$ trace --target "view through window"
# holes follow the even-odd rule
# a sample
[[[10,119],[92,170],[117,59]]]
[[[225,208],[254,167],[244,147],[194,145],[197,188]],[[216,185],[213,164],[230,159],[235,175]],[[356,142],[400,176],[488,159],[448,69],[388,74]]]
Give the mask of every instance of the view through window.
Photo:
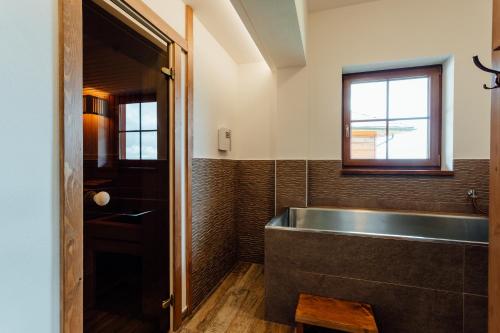
[[[120,119],[119,124],[120,159],[135,160],[154,160],[158,158],[157,147],[157,102],[145,102],[143,103],[132,103],[123,105],[120,109],[119,115]]]
[[[420,165],[439,166],[440,133],[440,125],[441,67],[394,70],[381,72],[361,73],[344,76],[344,164],[364,166]]]

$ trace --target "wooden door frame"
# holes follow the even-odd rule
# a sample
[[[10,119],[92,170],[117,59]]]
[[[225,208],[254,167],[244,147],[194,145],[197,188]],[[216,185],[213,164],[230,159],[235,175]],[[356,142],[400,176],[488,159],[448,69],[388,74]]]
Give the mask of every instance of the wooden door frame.
[[[489,210],[489,243],[488,298],[488,333],[496,333],[500,328],[500,222],[500,89],[492,90],[491,121],[490,161]],[[493,0],[493,7],[492,60],[494,70],[500,70],[500,0]]]
[[[59,71],[60,157],[60,325],[62,333],[83,333],[83,139],[82,100],[83,78],[83,57],[82,0],[59,0]],[[186,39],[181,36],[141,0],[123,0],[126,4],[154,27],[169,37],[174,42],[174,49],[181,50],[187,54],[186,73],[186,118],[174,117],[175,123],[170,125],[176,130],[173,134],[174,142],[170,144],[173,155],[186,160],[185,180],[186,184],[186,270],[188,311],[191,311],[191,182],[193,90],[193,12],[190,6],[186,6]],[[175,268],[173,274],[174,295],[181,296],[180,284],[182,272],[177,268],[181,266],[181,245],[180,241],[181,219],[179,214],[181,202],[178,187],[180,183],[178,168],[182,165],[173,160],[172,164],[175,176],[172,183],[171,193],[174,193],[173,242],[173,262],[171,266]],[[173,315],[171,329],[176,330],[181,324],[182,301],[176,301],[172,309]],[[177,133],[184,120],[186,125],[186,134],[183,138]],[[184,141],[186,149],[185,157],[177,153]],[[181,68],[176,68],[179,74]],[[177,84],[177,89],[182,88]],[[175,103],[178,108],[180,103]]]

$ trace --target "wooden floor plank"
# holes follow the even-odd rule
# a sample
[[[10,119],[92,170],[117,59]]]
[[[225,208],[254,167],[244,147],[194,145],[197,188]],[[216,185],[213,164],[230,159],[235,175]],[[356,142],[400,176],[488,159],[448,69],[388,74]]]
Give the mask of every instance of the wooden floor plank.
[[[128,317],[128,316],[111,313],[106,311],[94,310],[87,311],[85,318],[85,333],[151,333],[155,331],[151,323],[135,318]]]
[[[230,327],[232,322],[243,322],[244,317],[242,309],[248,301],[249,296],[252,289],[252,284],[255,279],[258,279],[259,275],[262,276],[262,270],[252,264],[246,272],[226,293],[227,297],[224,304],[215,317],[211,327],[209,327],[207,331],[212,333],[234,331],[243,332],[242,328],[234,330]]]
[[[262,265],[246,263],[238,263],[233,270],[213,293],[188,321],[181,328],[178,332],[185,333],[293,333],[294,329],[291,327],[275,323],[268,322],[264,320],[264,270]]]
[[[263,304],[264,292],[263,268],[256,265],[256,273],[251,276],[248,284],[246,287],[247,295],[238,311],[231,322],[230,326],[228,328],[229,331],[246,333],[244,332],[253,332],[254,328],[258,321],[262,321],[263,317],[259,317],[259,308]]]
[[[203,332],[210,324],[224,303],[224,302],[227,297],[227,291],[241,279],[250,267],[250,264],[244,263],[238,263],[227,277],[223,281],[220,285],[196,312],[196,316],[192,317],[184,328],[190,330],[184,333],[199,332]]]

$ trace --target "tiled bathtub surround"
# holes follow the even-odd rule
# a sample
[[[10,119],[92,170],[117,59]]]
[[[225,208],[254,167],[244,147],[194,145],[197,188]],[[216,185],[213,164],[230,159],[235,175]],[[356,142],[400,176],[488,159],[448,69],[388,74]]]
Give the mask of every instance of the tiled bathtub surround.
[[[366,302],[373,305],[379,329],[383,332],[472,332],[477,333],[486,332],[486,283],[487,271],[482,268],[487,256],[486,247],[463,245],[339,235],[293,230],[267,229],[266,234],[266,256],[265,260],[266,274],[266,319],[289,324],[293,323],[294,313],[299,292],[304,292],[324,296]],[[472,274],[468,279],[465,274]]]
[[[306,199],[307,197],[307,161],[303,160],[278,160],[276,163],[276,213],[279,214],[288,207],[306,207],[307,203]]]
[[[235,220],[237,225],[238,235],[238,254],[240,260],[259,263],[263,263],[264,249],[264,227],[274,215],[275,205],[274,206],[275,168],[275,161],[261,161],[243,160],[238,162],[236,171],[237,179],[237,185],[235,201],[236,211]]]
[[[341,162],[337,160],[263,160],[238,160],[202,159],[194,158],[193,163],[193,274],[193,305],[198,305],[217,284],[237,260],[241,260],[260,263],[264,261],[264,226],[274,215],[275,211],[280,212],[284,207],[295,206],[338,206],[364,208],[375,208],[430,211],[471,212],[472,208],[466,196],[467,189],[474,187],[479,191],[481,205],[486,208],[488,193],[488,160],[455,160],[455,175],[451,177],[405,176],[346,176],[340,174]]]

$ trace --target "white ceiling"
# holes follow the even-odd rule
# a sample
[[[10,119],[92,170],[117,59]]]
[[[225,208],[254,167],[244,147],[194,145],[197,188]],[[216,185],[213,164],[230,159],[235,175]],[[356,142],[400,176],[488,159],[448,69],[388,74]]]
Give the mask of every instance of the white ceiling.
[[[377,0],[308,0],[308,10],[309,12],[313,12],[325,10],[335,8],[358,4],[368,2],[375,1]]]
[[[184,2],[192,7],[196,16],[233,59],[238,64],[257,62],[264,60],[260,52],[234,8],[229,0],[184,0]]]
[[[231,0],[231,2],[259,48],[266,61],[271,69],[298,66],[304,66],[306,62],[305,51],[305,47],[301,27],[301,25],[305,20],[303,16],[304,7],[304,0]],[[296,3],[302,4],[303,6],[298,7]]]

